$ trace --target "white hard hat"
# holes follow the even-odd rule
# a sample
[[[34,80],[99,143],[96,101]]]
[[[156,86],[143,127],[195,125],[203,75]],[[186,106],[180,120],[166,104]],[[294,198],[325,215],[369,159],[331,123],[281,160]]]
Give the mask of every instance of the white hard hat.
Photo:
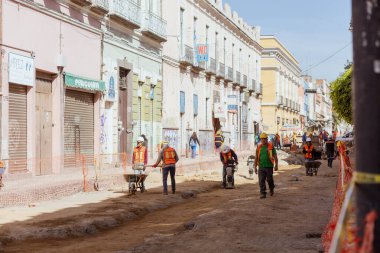
[[[230,151],[230,147],[226,145],[223,145],[221,149],[222,153],[226,154],[227,153]]]
[[[140,137],[137,138],[137,142],[144,142],[144,138],[140,136]]]
[[[306,140],[307,142],[311,142],[311,138],[309,136]]]

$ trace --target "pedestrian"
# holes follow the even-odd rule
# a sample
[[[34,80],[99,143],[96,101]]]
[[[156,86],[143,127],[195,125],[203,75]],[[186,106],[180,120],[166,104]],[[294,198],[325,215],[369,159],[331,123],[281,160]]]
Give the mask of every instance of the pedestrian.
[[[5,165],[3,161],[1,159],[0,162],[0,191],[3,186],[4,188],[4,185],[2,181],[4,172],[5,172]]]
[[[297,136],[296,132],[293,132],[292,141],[295,146],[297,142]]]
[[[223,145],[224,141],[224,135],[223,137],[222,132],[220,129],[216,131],[214,138],[215,151],[218,152],[219,152],[221,146]]]
[[[161,145],[161,150],[158,157],[156,162],[153,166],[155,169],[162,160],[162,165],[163,187],[163,193],[164,195],[168,195],[167,178],[169,173],[170,173],[171,183],[172,193],[175,194],[176,190],[175,174],[176,170],[176,166],[175,166],[179,159],[177,153],[174,148],[170,147],[168,142],[164,141]]]
[[[276,145],[276,149],[277,148],[281,149],[281,138],[278,132],[277,132],[275,137],[276,143],[275,147]]]
[[[330,137],[326,142],[325,144],[325,148],[328,162],[328,167],[332,168],[332,164],[334,159],[337,152],[335,141]]]
[[[260,199],[266,198],[266,180],[269,187],[271,197],[273,195],[275,186],[273,176],[273,168],[276,172],[278,169],[278,160],[276,151],[273,147],[272,143],[268,142],[268,135],[264,132],[260,134],[261,144],[257,147],[256,152],[256,156],[254,168],[256,175],[257,173],[259,178],[260,194]]]
[[[226,170],[229,163],[233,163],[237,165],[238,163],[238,158],[236,154],[233,149],[226,145],[223,145],[221,149],[220,155],[220,159],[223,164],[223,180],[222,187],[225,188],[226,188],[226,178],[227,172]],[[234,188],[234,178],[232,184]]]
[[[196,156],[197,143],[200,147],[200,144],[196,134],[196,132],[193,132],[192,136],[191,136],[189,141],[189,145],[191,149],[191,157],[193,160]]]
[[[254,155],[250,155],[247,160],[247,164],[248,168],[249,176],[251,178],[253,177],[254,167],[254,161],[255,159]]]
[[[137,145],[134,149],[133,151],[132,162],[132,167],[134,171],[134,173],[139,175],[143,175],[145,170],[145,165],[147,164],[148,160],[147,149],[144,145],[144,138],[141,136],[137,138]],[[142,186],[145,190],[144,182],[143,180],[142,185]]]
[[[307,137],[307,135],[305,131],[304,134],[302,136],[302,145],[305,145]]]

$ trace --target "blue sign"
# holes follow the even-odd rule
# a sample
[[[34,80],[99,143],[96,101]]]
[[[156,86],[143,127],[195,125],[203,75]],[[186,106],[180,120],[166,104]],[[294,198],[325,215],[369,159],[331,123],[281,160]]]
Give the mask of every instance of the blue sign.
[[[108,99],[111,100],[115,100],[115,81],[112,75],[109,80],[108,93]]]
[[[198,44],[196,47],[196,53],[197,61],[198,63],[203,61],[207,62],[208,60],[208,45],[206,44]]]

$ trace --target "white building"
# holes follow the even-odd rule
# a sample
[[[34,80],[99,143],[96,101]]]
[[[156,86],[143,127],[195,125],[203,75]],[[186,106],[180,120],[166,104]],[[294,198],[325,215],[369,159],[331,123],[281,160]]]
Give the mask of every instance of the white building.
[[[189,138],[192,132],[197,132],[201,145],[201,150],[205,152],[212,152],[214,148],[214,132],[222,128],[225,141],[237,150],[250,147],[253,143],[255,125],[261,124],[260,101],[260,73],[261,65],[260,60],[262,48],[258,42],[260,38],[260,28],[250,26],[240,18],[236,12],[232,12],[228,4],[224,4],[219,0],[183,0],[181,1],[163,1],[162,11],[163,17],[167,21],[168,37],[163,49],[163,117],[162,121],[163,133],[163,138],[169,140],[174,147],[183,155],[187,147]],[[198,62],[196,56],[198,45],[207,45],[208,53],[208,62]]]

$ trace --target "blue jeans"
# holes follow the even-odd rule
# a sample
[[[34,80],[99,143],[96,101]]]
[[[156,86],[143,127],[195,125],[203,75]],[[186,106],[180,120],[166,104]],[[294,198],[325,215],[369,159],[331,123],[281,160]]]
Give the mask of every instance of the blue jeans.
[[[163,181],[163,191],[166,192],[167,192],[167,178],[169,173],[170,173],[171,181],[171,185],[173,193],[174,192],[176,188],[175,177],[175,170],[176,170],[175,166],[169,166],[162,169]]]
[[[193,160],[196,156],[196,152],[197,146],[195,145],[196,146],[191,146],[191,158],[193,158]]]

